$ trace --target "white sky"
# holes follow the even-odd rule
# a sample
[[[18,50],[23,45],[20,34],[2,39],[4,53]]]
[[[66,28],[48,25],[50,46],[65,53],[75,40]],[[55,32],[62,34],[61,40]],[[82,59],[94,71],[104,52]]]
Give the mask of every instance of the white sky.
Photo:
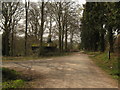
[[[81,4],[85,4],[86,2],[86,0],[74,0],[77,1]]]
[[[61,0],[62,1],[66,1],[66,2],[70,1],[74,1],[79,3],[80,4],[85,4],[86,2],[86,0]],[[34,2],[41,1],[43,0],[29,0],[30,2]],[[49,0],[50,1],[61,1],[59,0]],[[25,2],[25,0],[21,0],[24,2]],[[44,1],[48,1],[48,0],[44,0]],[[28,1],[28,0],[27,0],[27,1]]]

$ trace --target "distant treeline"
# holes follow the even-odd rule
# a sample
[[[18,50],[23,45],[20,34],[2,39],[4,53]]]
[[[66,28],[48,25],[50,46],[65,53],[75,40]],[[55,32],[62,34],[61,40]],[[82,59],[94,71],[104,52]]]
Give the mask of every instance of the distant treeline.
[[[40,55],[44,52],[43,48],[46,41],[44,39],[48,36],[51,42],[57,44],[58,50],[60,53],[65,51],[69,51],[69,49],[73,49],[74,46],[80,42],[80,18],[82,17],[81,13],[82,9],[82,6],[78,4],[71,2],[50,2],[52,1],[45,2],[30,2],[29,0],[25,0],[27,1],[24,3],[17,1],[19,2],[2,2],[2,17],[0,27],[1,28],[3,33],[2,36],[2,54],[5,56],[28,55],[29,55],[32,43],[33,44],[39,44],[39,49],[37,53],[39,55]],[[22,37],[18,37],[21,35],[22,35]]]

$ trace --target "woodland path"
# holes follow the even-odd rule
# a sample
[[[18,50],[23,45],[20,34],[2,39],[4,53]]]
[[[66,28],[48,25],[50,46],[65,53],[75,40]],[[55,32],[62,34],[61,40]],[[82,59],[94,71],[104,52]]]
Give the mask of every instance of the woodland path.
[[[114,80],[102,70],[98,67],[95,64],[88,56],[88,55],[77,52],[79,53],[74,53],[70,55],[66,56],[55,57],[46,59],[34,60],[24,61],[14,62],[16,61],[8,62],[3,62],[3,67],[7,67],[15,69],[19,71],[25,72],[26,70],[26,73],[33,76],[35,78],[29,82],[30,86],[36,88],[117,88],[117,81]],[[30,72],[29,69],[29,68],[31,68]],[[31,66],[32,64],[32,68]]]

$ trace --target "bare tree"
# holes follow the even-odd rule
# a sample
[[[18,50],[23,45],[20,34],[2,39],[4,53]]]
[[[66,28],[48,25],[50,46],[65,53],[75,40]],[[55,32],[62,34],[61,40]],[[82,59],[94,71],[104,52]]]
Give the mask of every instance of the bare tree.
[[[29,5],[29,1],[27,1],[25,0],[25,5],[26,17],[26,23],[25,36],[25,57],[27,54],[27,35],[28,23],[28,11]]]
[[[16,30],[15,30],[18,24],[18,23],[21,19],[24,12],[24,11],[23,7],[20,3],[16,11],[16,13],[12,16],[11,29],[11,56],[14,56],[15,47],[15,43],[14,39],[16,32]]]
[[[3,30],[2,39],[2,45],[3,43],[2,47],[3,45],[2,51],[3,55],[9,56],[10,54],[10,42],[9,37],[10,39],[10,33],[12,28],[11,25],[12,27],[11,23],[12,25],[12,20],[13,16],[15,13],[18,7],[19,3],[20,2],[3,2],[2,5],[2,15],[3,17],[2,22],[2,26],[0,26]]]

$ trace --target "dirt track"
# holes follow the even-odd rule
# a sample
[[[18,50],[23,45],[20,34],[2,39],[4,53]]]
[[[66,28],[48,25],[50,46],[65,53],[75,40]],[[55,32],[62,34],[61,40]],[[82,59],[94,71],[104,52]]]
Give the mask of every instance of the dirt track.
[[[27,69],[31,68],[31,64],[32,65],[32,69],[28,73],[34,76],[36,78],[31,81],[28,83],[32,86],[30,87],[39,88],[117,88],[117,82],[114,80],[108,75],[94,64],[89,58],[88,55],[79,53],[75,53],[69,56],[64,56],[60,57],[50,58],[43,60],[34,60],[18,62],[3,62],[3,66],[6,67],[14,68],[20,70],[27,71]]]

